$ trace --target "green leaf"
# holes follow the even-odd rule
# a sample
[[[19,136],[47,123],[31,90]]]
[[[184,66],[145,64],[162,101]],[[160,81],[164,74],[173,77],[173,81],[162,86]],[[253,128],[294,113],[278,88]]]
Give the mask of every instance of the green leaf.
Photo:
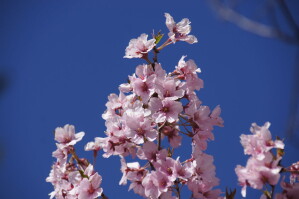
[[[161,40],[163,38],[164,34],[161,34],[160,30],[157,34],[157,35],[154,36],[155,40],[156,40],[155,43],[156,44],[158,44]]]
[[[269,199],[271,199],[271,195],[270,192],[265,190],[264,192],[263,190],[264,195]]]

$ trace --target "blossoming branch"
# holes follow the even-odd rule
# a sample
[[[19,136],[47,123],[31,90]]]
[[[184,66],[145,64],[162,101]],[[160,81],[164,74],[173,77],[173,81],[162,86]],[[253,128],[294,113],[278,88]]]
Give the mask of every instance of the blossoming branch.
[[[220,106],[216,106],[213,110],[203,104],[196,94],[203,86],[203,82],[198,75],[201,71],[193,60],[186,60],[186,56],[182,56],[172,72],[167,73],[158,60],[158,56],[168,45],[183,41],[192,44],[199,42],[191,33],[190,19],[183,19],[177,24],[169,13],[165,13],[167,27],[169,31],[168,37],[164,43],[160,44],[165,35],[159,33],[150,38],[145,32],[137,38],[131,40],[125,51],[125,58],[138,58],[146,62],[137,66],[134,74],[130,75],[128,83],[124,83],[119,86],[119,94],[109,94],[106,109],[102,116],[107,128],[103,137],[96,137],[94,141],[87,143],[85,147],[85,151],[93,151],[95,159],[101,150],[105,158],[112,156],[119,156],[122,176],[118,184],[125,185],[129,182],[129,189],[144,198],[155,199],[182,199],[182,190],[190,192],[190,198],[203,199],[233,199],[236,191],[226,191],[225,196],[222,196],[222,191],[216,188],[220,181],[216,176],[216,168],[213,162],[213,156],[205,153],[209,140],[214,140],[213,130],[215,126],[223,127],[223,123]],[[278,182],[282,172],[290,172],[292,180],[290,184],[282,182],[283,192],[276,195],[276,199],[294,199],[294,192],[298,194],[298,176],[299,164],[295,164],[288,168],[283,168],[280,163],[283,155],[284,143],[280,140],[272,140],[269,128],[270,124],[266,123],[262,128],[253,123],[251,130],[254,135],[242,135],[241,140],[245,154],[251,155],[246,167],[237,166],[236,170],[242,190],[242,195],[246,197],[246,187],[251,187],[255,189],[262,189],[267,186],[271,187],[271,191],[264,191],[262,197],[268,199],[274,199],[274,187]],[[57,148],[52,154],[57,160],[53,165],[49,176],[46,180],[54,185],[54,191],[50,193],[50,198],[65,199],[82,199],[109,198],[104,193],[101,185],[102,177],[94,170],[94,166],[86,158],[79,158],[75,149],[75,144],[82,139],[85,133],[75,133],[74,125],[66,125],[62,128],[58,127],[55,131],[55,137]],[[173,152],[183,145],[182,139],[187,139],[192,146],[188,159],[182,159]],[[139,161],[127,162],[132,158],[138,158]],[[272,153],[275,148],[278,153]]]

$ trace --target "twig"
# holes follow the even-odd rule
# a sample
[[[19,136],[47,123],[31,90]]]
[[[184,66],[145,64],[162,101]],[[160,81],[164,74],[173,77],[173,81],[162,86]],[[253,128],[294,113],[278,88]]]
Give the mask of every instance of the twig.
[[[280,5],[280,7],[282,11],[290,26],[293,30],[294,31],[297,38],[298,40],[299,34],[299,28],[295,21],[295,20],[288,7],[286,4],[285,0],[278,0],[278,1]]]
[[[271,185],[272,190],[271,191],[271,199],[274,199],[274,197],[275,185]]]
[[[230,22],[247,31],[258,35],[264,37],[272,38],[276,38],[283,41],[288,43],[293,44],[299,45],[299,39],[295,37],[293,37],[285,33],[278,28],[275,28],[261,23],[253,20],[226,6],[218,0],[211,0],[212,4],[212,8],[225,20]]]

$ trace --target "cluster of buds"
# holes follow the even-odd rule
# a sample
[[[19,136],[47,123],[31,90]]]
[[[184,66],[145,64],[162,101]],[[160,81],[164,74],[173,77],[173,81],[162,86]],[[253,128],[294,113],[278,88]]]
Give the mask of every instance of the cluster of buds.
[[[56,145],[58,149],[51,154],[58,160],[53,164],[49,177],[45,180],[51,183],[54,187],[54,191],[49,194],[51,199],[54,197],[58,199],[92,199],[97,198],[102,195],[103,189],[99,186],[101,185],[102,177],[98,173],[94,171],[93,165],[83,158],[79,158],[75,152],[74,145],[82,139],[85,132],[75,133],[75,127],[71,125],[65,125],[63,128],[59,127],[55,129],[55,139],[58,143]]]
[[[197,42],[196,36],[189,35],[191,28],[189,19],[183,19],[180,23],[175,23],[172,17],[166,12],[166,24],[169,30],[168,39],[160,47],[156,47],[163,35],[154,35],[153,39],[148,40],[148,35],[142,34],[136,39],[132,39],[126,49],[125,58],[143,58],[147,63],[138,65],[134,74],[129,77],[129,82],[119,85],[120,94],[110,94],[106,105],[107,109],[102,116],[106,123],[106,137],[97,137],[94,142],[87,143],[86,150],[96,151],[101,148],[104,152],[104,158],[113,155],[121,156],[121,170],[123,174],[120,184],[125,185],[129,179],[131,183],[129,189],[146,198],[157,199],[175,199],[180,198],[181,189],[185,184],[192,192],[192,198],[218,198],[221,191],[213,188],[219,184],[219,180],[215,175],[215,167],[213,163],[213,157],[202,152],[207,149],[207,141],[215,139],[212,131],[215,126],[222,126],[223,122],[220,116],[220,107],[218,106],[212,111],[200,101],[195,92],[200,90],[203,86],[203,82],[198,76],[200,70],[193,60],[185,61],[186,56],[182,56],[173,72],[167,73],[158,62],[157,54],[165,47],[172,43],[180,41],[185,41],[192,44]],[[190,159],[181,162],[179,157],[174,157],[174,150],[182,145],[183,136],[188,137],[193,146],[193,150],[190,154]],[[147,162],[141,167],[139,162],[126,163],[125,156],[137,157]],[[153,52],[153,62],[148,58],[151,51]]]

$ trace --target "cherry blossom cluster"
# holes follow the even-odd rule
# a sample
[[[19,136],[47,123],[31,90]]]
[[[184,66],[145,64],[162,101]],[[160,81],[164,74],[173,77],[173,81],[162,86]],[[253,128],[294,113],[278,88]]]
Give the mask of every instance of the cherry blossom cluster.
[[[197,92],[203,88],[203,82],[198,75],[201,71],[192,59],[186,61],[186,56],[182,56],[172,72],[166,73],[158,59],[158,55],[166,46],[182,41],[193,44],[198,42],[197,38],[190,34],[191,28],[189,19],[183,19],[177,24],[169,13],[165,13],[168,37],[164,43],[158,46],[164,35],[159,32],[151,38],[144,33],[135,39],[131,39],[125,51],[125,58],[138,58],[145,61],[136,67],[135,72],[128,77],[128,82],[119,85],[119,94],[109,94],[106,110],[102,115],[106,125],[105,137],[96,137],[94,141],[85,144],[85,151],[93,151],[95,159],[101,149],[103,157],[120,156],[122,177],[118,184],[125,185],[129,182],[129,189],[144,198],[153,199],[181,199],[182,190],[189,190],[191,194],[190,199],[234,199],[236,190],[225,193],[225,197],[220,196],[222,192],[217,187],[220,181],[216,176],[216,169],[213,157],[205,153],[209,141],[214,139],[213,131],[215,126],[223,127],[223,121],[220,116],[221,110],[218,105],[212,110],[197,97]],[[284,153],[284,142],[279,139],[273,140],[269,128],[271,123],[267,122],[261,127],[254,123],[251,127],[251,135],[241,135],[241,143],[244,148],[244,153],[250,156],[245,167],[238,165],[235,170],[239,183],[242,187],[241,195],[245,198],[247,186],[264,191],[260,199],[299,199],[299,161],[285,168],[280,164]],[[73,125],[66,125],[55,129],[55,137],[57,149],[51,154],[56,160],[46,181],[51,183],[54,187],[54,191],[49,194],[50,198],[65,199],[109,199],[103,193],[101,186],[102,178],[94,169],[87,159],[78,157],[75,150],[75,144],[83,139],[84,132],[76,133]],[[183,143],[188,143],[193,147],[186,159],[176,156],[178,148],[185,147]],[[283,177],[281,181],[282,192],[274,195],[275,186],[284,172],[290,175],[290,182],[285,182]],[[139,161],[131,162],[135,157]]]
[[[58,143],[56,144],[57,150],[53,152],[52,156],[56,158],[57,160],[53,165],[50,173],[46,180],[46,181],[51,183],[54,187],[54,191],[49,194],[51,199],[54,197],[58,199],[92,199],[97,198],[102,195],[103,189],[99,186],[101,185],[102,177],[98,173],[94,171],[93,165],[89,163],[86,159],[78,157],[75,152],[74,145],[82,139],[85,132],[75,133],[75,129],[73,125],[66,124],[63,128],[59,127],[55,129],[55,139]]]
[[[238,177],[239,182],[242,187],[242,196],[245,197],[246,195],[246,187],[249,186],[253,188],[262,190],[265,186],[270,185],[270,187],[274,187],[279,181],[282,169],[283,168],[280,164],[281,159],[283,154],[284,144],[281,140],[277,139],[273,141],[272,136],[269,130],[270,124],[271,123],[267,122],[262,126],[258,126],[257,124],[253,123],[251,127],[251,135],[241,135],[241,143],[244,148],[244,154],[252,156],[248,159],[246,167],[238,165],[235,170]],[[267,198],[267,194],[263,194],[263,197]],[[276,152],[272,151],[276,148]]]
[[[282,172],[286,172],[290,173],[290,181],[289,183],[284,181],[285,177],[285,175],[282,179],[280,184],[283,190],[282,193],[279,193],[275,195],[275,199],[294,199],[299,198],[299,162],[295,162],[297,163],[293,163],[291,166],[282,169]]]
[[[215,167],[213,163],[213,157],[202,152],[207,149],[207,141],[215,139],[212,131],[215,126],[222,126],[223,122],[220,116],[220,107],[218,106],[212,111],[200,101],[195,92],[203,88],[203,82],[198,76],[200,70],[192,59],[185,61],[186,56],[182,56],[174,70],[170,73],[166,73],[161,64],[157,60],[157,54],[167,45],[180,41],[185,41],[192,44],[197,42],[196,36],[189,35],[191,30],[190,21],[186,18],[176,24],[170,14],[166,13],[166,24],[169,30],[168,37],[165,43],[157,47],[161,35],[157,35],[152,39],[148,40],[148,34],[142,34],[136,39],[132,39],[126,49],[125,58],[141,58],[148,62],[137,66],[134,74],[129,77],[129,82],[119,85],[119,94],[110,94],[106,105],[107,109],[102,116],[106,123],[106,137],[97,137],[94,142],[87,143],[85,150],[97,151],[103,148],[105,158],[115,154],[121,157],[121,170],[123,174],[120,184],[125,185],[127,181],[131,182],[129,189],[145,198],[158,199],[173,199],[180,198],[181,189],[185,184],[192,193],[192,198],[217,198],[222,191],[213,188],[219,184],[219,180],[215,175]],[[190,158],[182,162],[179,157],[173,157],[173,151],[182,145],[183,136],[189,137],[194,149],[190,154]],[[145,162],[142,167],[139,162],[126,163],[125,156],[137,157]],[[154,54],[152,63],[149,58],[150,51]]]

